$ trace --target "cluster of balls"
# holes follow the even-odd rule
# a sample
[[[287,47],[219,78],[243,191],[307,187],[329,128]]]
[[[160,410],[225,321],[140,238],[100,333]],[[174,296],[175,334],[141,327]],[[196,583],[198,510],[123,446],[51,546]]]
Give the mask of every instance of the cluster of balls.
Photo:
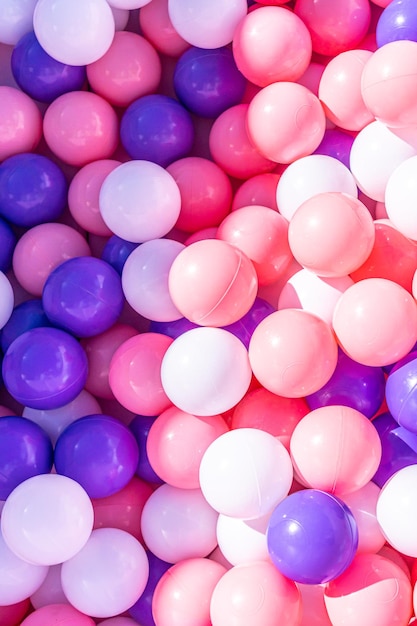
[[[0,0],[0,343],[2,359],[0,398],[0,626],[94,626],[408,626],[417,611],[417,17],[415,0]]]

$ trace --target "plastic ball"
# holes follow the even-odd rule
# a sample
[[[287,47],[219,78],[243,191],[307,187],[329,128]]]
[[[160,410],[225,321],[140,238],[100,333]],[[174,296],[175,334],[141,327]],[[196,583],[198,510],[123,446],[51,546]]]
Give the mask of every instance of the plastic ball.
[[[25,617],[31,609],[31,604],[29,598],[27,598],[22,601],[11,605],[5,606],[0,606],[0,617],[2,626],[19,626],[21,622]]]
[[[163,168],[156,163],[140,160],[133,160],[122,164],[109,173],[102,184],[99,196],[99,209],[104,221],[113,233],[128,241],[139,243],[164,236],[172,229],[176,222],[180,213],[181,201],[180,191],[173,177]]]
[[[161,363],[161,379],[164,392],[175,406],[179,409],[197,416],[207,416],[222,413],[232,408],[242,399],[249,387],[252,375],[246,348],[240,340],[231,333],[221,328],[202,327],[189,330],[173,341],[166,351]]]
[[[175,29],[181,37],[192,45],[202,48],[214,49],[231,43],[237,25],[247,12],[247,0],[230,0],[226,3],[221,0],[203,0],[197,4],[191,0],[168,0],[168,7],[169,16]]]
[[[111,617],[121,614],[136,602],[145,588],[148,579],[149,565],[145,550],[138,540],[125,531],[115,528],[103,528],[94,530],[88,540],[78,553],[63,563],[61,574],[62,585],[64,592],[72,606],[85,613],[97,617]]]
[[[257,174],[243,182],[236,191],[233,198],[232,207],[232,212],[240,208],[253,205],[264,206],[272,209],[278,211],[276,199],[276,190],[277,184],[281,176],[276,173]]]
[[[310,63],[312,50],[310,33],[301,19],[294,13],[282,7],[261,7],[250,13],[240,21],[233,38],[233,53],[237,66],[244,76],[252,83],[261,87],[280,81],[295,81],[303,75]]]
[[[360,281],[351,286],[342,294],[334,310],[333,327],[340,345],[344,352],[354,360],[361,364],[373,366],[385,366],[396,362],[408,353],[413,347],[417,339],[417,306],[415,301],[409,293],[404,288],[390,280],[379,278],[369,278]]]
[[[414,155],[401,162],[392,172],[388,179],[385,192],[385,206],[388,217],[395,227],[406,237],[416,241],[417,239],[417,223],[414,218],[413,209],[417,195],[417,186],[414,178],[417,167],[417,155]]]
[[[373,483],[374,481],[381,489],[385,484],[396,472],[405,467],[412,465],[417,465],[417,435],[406,429],[399,426],[397,421],[387,412],[377,416],[372,422],[377,430],[381,441],[382,449],[382,455],[379,467],[373,478]]]
[[[82,89],[86,79],[86,71],[84,66],[76,66],[62,63],[51,57],[42,47],[39,43],[34,32],[29,32],[21,38],[13,49],[11,60],[11,67],[13,75],[18,85],[24,92],[37,101],[49,103],[61,95],[68,92]]]
[[[122,115],[120,126],[120,136],[121,142],[126,151],[132,159],[150,161],[164,167],[178,159],[188,156],[193,145],[195,132],[192,119],[188,111],[176,100],[168,96],[160,94],[153,94],[143,96],[132,102]]]
[[[289,626],[295,626],[300,623],[302,609],[300,592],[294,582],[282,576],[271,562],[258,562],[239,565],[226,572],[215,587],[212,597],[210,607],[211,623],[215,626],[227,626],[232,618],[234,626],[250,626],[255,623],[264,626],[272,626],[277,623],[284,623]]]
[[[358,543],[358,532],[355,520],[349,508],[337,497],[323,491],[312,489],[306,489],[292,494],[279,503],[272,513],[267,532],[268,547],[272,561],[281,573],[292,580],[305,584],[322,584],[333,580],[342,574],[351,563],[355,555]]]
[[[0,272],[0,330],[4,327],[10,319],[13,312],[14,302],[15,297],[12,285],[4,272]]]
[[[159,580],[172,565],[160,559],[150,552],[148,550],[147,554],[149,563],[149,575],[146,587],[139,599],[129,608],[128,612],[136,621],[140,620],[140,623],[144,626],[155,626],[152,609],[154,592]]]
[[[151,332],[155,332],[163,334],[175,339],[184,333],[199,326],[188,320],[187,318],[183,317],[183,318],[176,320],[172,322],[155,322],[151,321],[150,326]]]
[[[68,602],[62,589],[61,580],[61,564],[49,566],[47,575],[40,587],[30,596],[30,600],[32,607],[36,610],[44,606],[47,606],[53,604],[64,604],[68,606]]]
[[[337,345],[330,326],[320,318],[306,311],[295,309],[284,309],[273,313],[263,320],[254,331],[249,347],[249,358],[254,375],[265,388],[278,395],[291,398],[304,397],[319,390],[330,378],[334,372],[337,362]]]
[[[168,0],[153,0],[143,7],[139,13],[139,22],[141,30],[149,42],[161,53],[171,57],[178,57],[191,45],[183,39],[174,28],[169,15],[168,6]]]
[[[136,626],[138,622],[128,617],[124,617],[118,616],[116,617],[110,618],[102,621],[101,624],[104,626]]]
[[[87,76],[91,89],[115,107],[126,107],[142,96],[153,93],[157,90],[161,77],[161,62],[155,49],[143,36],[127,31],[122,31],[116,33],[110,46],[106,53],[93,63],[87,65]]]
[[[79,611],[69,604],[53,604],[51,605],[42,607],[32,612],[23,621],[21,626],[41,626],[46,623],[66,623],[64,622],[71,623],[72,626],[94,626],[95,622],[92,618]]]
[[[129,424],[129,427],[137,442],[139,449],[139,461],[136,470],[136,475],[143,480],[154,485],[159,485],[164,482],[154,470],[151,464],[150,465],[147,449],[147,441],[151,427],[158,417],[159,416],[150,416],[136,415]],[[165,411],[160,414],[163,415]]]
[[[0,241],[1,245],[0,250],[0,271],[7,272],[11,268],[13,255],[14,250],[17,242],[17,238],[14,232],[8,222],[2,218],[0,218]]]
[[[113,15],[109,5],[105,0],[76,0],[69,5],[63,0],[42,0],[36,4],[33,19],[34,31],[41,46],[50,56],[63,63],[71,65],[86,65],[95,61],[103,55],[111,45],[115,31],[115,25]]]
[[[318,147],[314,152],[314,154],[329,156],[338,160],[349,169],[350,162],[350,154],[354,138],[349,132],[345,132],[336,128],[330,128],[326,130],[322,140]]]
[[[220,551],[224,557],[234,566],[246,563],[260,561],[269,561],[269,554],[267,544],[266,533],[270,517],[270,512],[264,516],[251,520],[245,520],[220,514],[218,519],[216,532]]]
[[[124,265],[128,257],[138,244],[124,240],[116,235],[112,235],[107,241],[102,252],[101,258],[108,263],[121,275],[123,270]]]
[[[141,522],[142,535],[149,550],[158,558],[172,564],[190,558],[207,557],[217,545],[216,532],[216,526],[218,514],[207,502],[200,489],[181,489],[165,484],[156,489],[147,501],[143,510]]]
[[[30,97],[23,92],[16,88],[2,85],[0,89],[0,160],[3,161],[9,157],[21,153],[29,152],[35,149],[39,144],[42,134],[42,117],[39,109]]]
[[[40,299],[30,299],[23,302],[15,307],[9,319],[1,330],[0,339],[1,349],[5,352],[13,341],[21,334],[32,328],[51,325],[43,310],[42,304]]]
[[[20,237],[15,247],[12,261],[14,274],[19,283],[28,293],[38,297],[42,296],[43,288],[50,273],[62,263],[72,258],[89,256],[91,252],[89,245],[85,237],[74,228],[65,224],[50,222],[37,225],[27,230]]]
[[[61,563],[76,554],[85,544],[90,536],[93,526],[93,509],[90,499],[82,487],[70,478],[56,474],[45,474],[29,478],[16,487],[8,497],[2,511],[1,528],[5,542],[17,556],[30,563],[41,565],[52,565]]]
[[[127,10],[132,10],[136,9],[141,8],[147,5],[152,0],[109,0],[108,3],[111,7],[116,8],[121,8]]]
[[[387,377],[385,394],[388,408],[391,414],[399,425],[413,433],[417,433],[417,422],[415,416],[415,405],[416,401],[415,394],[415,384],[417,361],[417,353],[413,351],[396,363],[395,367],[391,370]]]
[[[222,327],[229,332],[230,332],[240,339],[247,349],[249,348],[250,340],[255,329],[263,319],[276,310],[275,308],[266,301],[257,297],[248,312],[241,318],[237,321],[229,325]]]
[[[394,0],[387,5],[379,17],[376,27],[376,39],[378,47],[382,46],[393,41],[400,40],[406,40],[417,41],[417,23],[412,0]]]
[[[44,285],[42,296],[42,303],[48,319],[55,325],[79,337],[85,337],[97,335],[109,329],[117,320],[121,313],[123,305],[123,294],[120,278],[116,271],[107,263],[94,257],[76,257],[62,263],[51,272]],[[88,317],[85,316],[86,309],[88,309]]]
[[[376,515],[376,508],[381,489],[372,481],[370,481],[359,489],[349,493],[344,493],[340,497],[350,509],[354,516],[358,527],[358,543],[357,554],[364,553],[369,553],[374,554],[379,552],[386,542],[385,538],[380,528]]]
[[[27,33],[33,28],[33,13],[38,0],[6,0],[1,4],[0,13],[0,40],[2,44],[14,45]]]

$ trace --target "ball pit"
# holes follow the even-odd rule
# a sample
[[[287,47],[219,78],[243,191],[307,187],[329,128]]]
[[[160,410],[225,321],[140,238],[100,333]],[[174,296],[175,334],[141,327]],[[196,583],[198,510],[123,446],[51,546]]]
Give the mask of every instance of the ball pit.
[[[53,624],[123,626],[409,626],[417,620],[417,540],[417,426],[415,393],[417,374],[417,99],[417,23],[412,0],[1,0],[0,17],[0,626],[37,626]]]

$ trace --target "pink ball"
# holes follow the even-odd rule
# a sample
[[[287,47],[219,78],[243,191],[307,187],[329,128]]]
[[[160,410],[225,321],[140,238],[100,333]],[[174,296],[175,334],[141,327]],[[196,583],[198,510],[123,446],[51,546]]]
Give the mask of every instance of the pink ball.
[[[16,154],[33,151],[38,145],[42,135],[42,119],[40,111],[31,98],[18,89],[10,86],[0,86],[0,161]]]
[[[61,580],[61,564],[57,564],[55,565],[49,566],[47,575],[41,586],[30,596],[31,603],[34,609],[36,609],[53,604],[69,604],[62,589]]]
[[[217,164],[205,158],[199,157],[187,157],[170,164],[166,169],[173,177],[181,191],[181,209],[175,227],[186,232],[193,232],[210,227],[218,226],[230,211],[232,199],[232,186],[229,178]]]
[[[35,296],[41,296],[44,285],[50,273],[63,262],[72,258],[91,255],[90,248],[84,236],[72,227],[59,223],[44,223],[29,229],[20,237],[15,248],[13,258],[13,270],[17,279],[22,287],[29,293]]]
[[[262,7],[250,13],[241,20],[235,31],[233,41],[233,54],[238,68],[245,77],[254,84],[263,87],[277,81],[295,81],[300,78],[307,68],[311,59],[312,47],[310,33],[301,19],[288,9],[280,7]]]
[[[235,192],[232,205],[232,212],[240,208],[251,205],[261,205],[272,209],[278,211],[276,196],[277,185],[280,178],[280,174],[270,173],[256,175],[250,178],[241,184],[239,188]]]
[[[226,572],[217,585],[213,593],[210,610],[212,626],[230,626],[231,622],[235,626],[275,626],[280,623],[289,626],[296,626],[300,623],[301,615],[301,595],[294,582],[284,577],[271,562],[261,562],[238,565]]]
[[[376,511],[377,503],[381,490],[374,482],[370,481],[358,490],[348,493],[344,493],[340,497],[348,506],[352,512],[357,523],[359,539],[357,553],[378,553],[385,544],[386,540],[376,517]]]
[[[248,107],[247,116],[247,128],[249,137],[253,144],[264,157],[278,163],[287,164],[312,153],[318,147],[324,136],[326,122],[323,108],[318,98],[304,86],[296,83],[282,81],[266,86],[254,96]]]
[[[42,607],[36,610],[22,621],[21,626],[44,626],[47,624],[71,624],[71,626],[94,626],[95,624],[93,619],[79,611],[69,604],[54,604]]]
[[[240,208],[228,215],[220,225],[217,231],[217,238],[234,245],[251,259],[257,275],[259,285],[273,283],[281,277],[290,264],[292,256],[288,241],[288,221],[276,211],[266,207],[253,205]]]
[[[67,92],[52,102],[45,113],[43,125],[44,138],[52,152],[65,163],[79,167],[96,160],[110,158],[118,145],[118,122],[116,113],[108,102],[101,97],[94,93],[83,91]]]
[[[166,351],[173,341],[170,337],[155,333],[144,333],[132,337],[121,344],[114,354],[110,362],[109,375],[109,385],[116,399],[126,408],[133,413],[151,416],[157,415],[169,407],[171,403],[162,387],[161,378],[161,364]]]
[[[142,36],[132,32],[122,31],[116,33],[110,47],[105,54],[93,63],[87,66],[87,77],[92,90],[114,106],[121,107],[126,107],[139,97],[156,92],[162,75],[161,62],[155,48]]]
[[[174,407],[171,407],[158,416],[150,428],[146,443],[149,462],[156,473],[164,482],[176,487],[186,489],[200,488],[199,473],[200,463],[203,455],[208,447],[215,439],[229,430],[222,416],[217,415],[202,417],[197,417]]]
[[[381,443],[377,430],[365,416],[355,409],[346,406],[332,405],[318,408],[306,415],[295,428],[290,441],[290,450],[295,471],[299,481],[309,488],[318,489],[339,495],[357,490],[365,486],[372,478],[378,468],[381,458]]]
[[[393,281],[381,278],[370,278],[361,280],[350,287],[343,293],[336,306],[333,317],[333,327],[342,349],[354,360],[365,365],[376,366],[385,366],[396,362],[408,353],[417,341],[417,307],[416,302],[409,292]]]
[[[171,21],[168,10],[168,0],[153,0],[139,11],[139,21],[140,27],[144,35],[147,39],[159,52],[168,56],[179,57],[184,51],[190,47],[190,44],[183,39],[174,28]]]
[[[27,598],[21,602],[6,606],[0,606],[0,626],[21,626],[21,623],[31,608],[30,600]]]
[[[249,310],[253,304],[256,296],[258,283],[255,269],[249,258],[239,249],[224,241],[216,240],[203,240],[190,245],[180,252],[173,262],[169,274],[169,291],[174,304],[184,317],[199,325],[220,327],[234,323],[244,316]]]
[[[211,128],[209,136],[209,148],[213,160],[229,175],[239,179],[246,179],[259,174],[270,172],[276,167],[276,163],[268,157],[263,155],[256,145],[254,145],[249,136],[246,121],[249,105],[243,103],[232,107],[223,112],[214,122]]]
[[[389,127],[400,127],[415,126],[417,122],[417,42],[409,40],[399,40],[385,44],[375,51],[365,65],[362,76],[362,96],[366,106],[375,117]]]
[[[361,88],[361,78],[365,64],[372,56],[372,52],[365,50],[349,50],[339,54],[330,60],[323,72],[319,86],[319,97],[323,105],[327,118],[337,126],[347,130],[358,131],[374,120],[374,116],[366,106],[363,100]]]
[[[77,171],[70,183],[68,191],[68,204],[71,215],[80,227],[84,229],[88,232],[99,236],[108,237],[113,234],[104,221],[99,210],[99,194],[101,186],[108,174],[121,164],[120,161],[106,159],[95,161],[86,165]]]
[[[324,0],[296,0],[294,11],[304,22],[311,34],[313,51],[326,56],[335,56],[340,53],[358,46],[367,33],[371,18],[371,13],[369,0]]]
[[[249,358],[254,375],[264,387],[275,394],[290,398],[303,397],[317,391],[331,378],[337,364],[337,344],[330,326],[315,315],[299,309],[285,309],[273,313],[260,322],[253,334],[249,347]]]
[[[305,268],[323,277],[342,277],[357,269],[366,261],[372,250],[375,238],[375,229],[372,217],[365,205],[358,198],[334,191],[316,195],[305,201],[297,210],[290,221],[288,233],[289,246],[296,260]]]
[[[172,566],[162,577],[156,586],[152,602],[152,610],[155,621],[159,626],[207,626],[210,622],[210,602],[214,589],[221,578],[227,570],[217,562],[204,558],[186,559]]]

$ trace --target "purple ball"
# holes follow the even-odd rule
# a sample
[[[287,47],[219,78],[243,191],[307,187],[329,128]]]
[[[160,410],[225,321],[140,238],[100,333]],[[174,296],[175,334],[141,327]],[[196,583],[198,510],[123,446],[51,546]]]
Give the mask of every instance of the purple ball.
[[[417,434],[417,352],[414,351],[399,361],[391,370],[387,378],[385,394],[388,408],[393,418],[397,421],[399,425]]]
[[[200,327],[186,318],[181,318],[175,321],[167,322],[161,322],[151,321],[149,330],[152,332],[163,334],[175,339],[191,329]]]
[[[398,425],[398,424],[388,411],[376,417],[372,422],[377,431],[381,441],[382,452],[380,464],[377,471],[371,480],[381,488],[399,470],[410,465],[417,464],[417,435]]]
[[[415,0],[392,0],[386,7],[381,14],[378,20],[376,28],[376,38],[377,46],[380,47],[388,43],[399,40],[406,40],[417,41],[417,13]]]
[[[320,144],[314,152],[316,154],[329,156],[335,158],[340,161],[349,169],[350,167],[350,154],[352,146],[354,140],[354,136],[342,131],[338,129],[327,129]]]
[[[17,237],[10,226],[7,221],[0,217],[0,271],[7,272],[11,268],[14,250],[17,242]]]
[[[97,335],[109,329],[118,319],[123,309],[124,299],[120,276],[115,269],[103,260],[93,257],[77,257],[68,260],[56,267],[48,277],[45,283],[42,295],[42,303],[46,314],[51,323],[79,337],[89,337]]]
[[[11,416],[0,417],[0,500],[5,500],[15,487],[27,479],[37,475],[50,473],[53,463],[53,449],[50,439],[44,430],[37,424],[23,417]]]
[[[61,95],[70,91],[81,90],[86,80],[86,68],[82,66],[73,66],[62,63],[49,56],[39,43],[34,32],[28,32],[20,39],[13,50],[11,58],[11,66],[13,77],[20,88],[32,98],[41,102],[50,103]]]
[[[176,160],[188,156],[194,143],[194,127],[190,114],[177,100],[164,95],[154,94],[144,96],[133,102],[126,110],[121,118],[120,133],[122,145],[132,159],[151,161],[163,167],[167,166]]]
[[[146,482],[158,485],[162,484],[163,482],[153,469],[148,458],[146,445],[150,429],[157,417],[154,417],[138,415],[130,422],[129,427],[138,445],[139,451],[139,459],[136,471],[137,476]]]
[[[155,589],[160,579],[171,566],[173,565],[161,560],[152,553],[147,550],[147,554],[149,563],[149,575],[147,584],[142,594],[135,604],[129,609],[130,616],[142,626],[155,626],[155,622],[153,618],[152,609],[152,602]]]
[[[112,416],[97,414],[80,418],[71,423],[60,435],[56,443],[54,462],[57,473],[71,478],[80,484],[91,498],[101,498],[109,496],[118,492],[129,483],[135,473],[139,458],[139,450],[135,439],[128,427]]]
[[[230,325],[223,327],[226,330],[230,332],[240,339],[248,350],[251,338],[254,331],[261,321],[276,310],[274,307],[264,300],[260,298],[256,298],[250,310],[239,320]]]
[[[184,106],[196,115],[210,118],[218,116],[227,109],[242,102],[246,87],[246,80],[237,67],[232,50],[226,47],[214,49],[203,49],[195,47],[191,47],[183,53],[177,62],[173,77],[175,93]]]
[[[127,241],[113,234],[108,240],[102,252],[101,258],[108,263],[121,275],[125,263],[128,257],[131,253],[139,245],[136,243]]]
[[[40,299],[32,299],[23,302],[15,307],[10,318],[1,331],[0,336],[0,345],[4,353],[13,341],[23,333],[33,328],[52,326],[46,316]]]
[[[19,403],[30,408],[46,410],[57,408],[69,403],[80,393],[86,382],[88,371],[88,363],[86,355],[79,342],[70,334],[56,328],[38,327],[25,332],[13,341],[5,353],[2,365],[2,373],[5,386],[10,395]]]
[[[323,491],[312,489],[307,489],[291,494],[278,504],[272,513],[267,530],[267,541],[269,553],[273,563],[284,576],[302,584],[322,584],[333,580],[345,571],[354,558],[358,543],[358,531],[354,517],[347,505],[335,496]]]

